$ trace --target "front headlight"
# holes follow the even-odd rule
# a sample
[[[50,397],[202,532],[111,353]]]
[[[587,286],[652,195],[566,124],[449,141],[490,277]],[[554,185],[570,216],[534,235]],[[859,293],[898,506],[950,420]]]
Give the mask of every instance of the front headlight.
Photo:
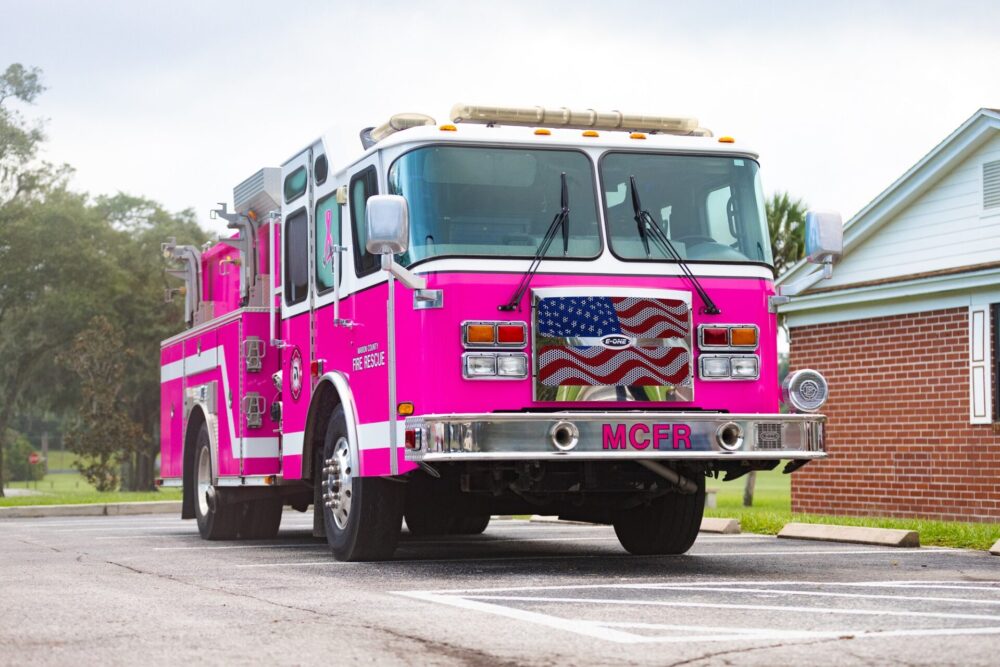
[[[809,369],[790,372],[782,383],[782,390],[783,400],[798,412],[814,412],[820,409],[825,403],[828,397],[828,383],[819,372]]]

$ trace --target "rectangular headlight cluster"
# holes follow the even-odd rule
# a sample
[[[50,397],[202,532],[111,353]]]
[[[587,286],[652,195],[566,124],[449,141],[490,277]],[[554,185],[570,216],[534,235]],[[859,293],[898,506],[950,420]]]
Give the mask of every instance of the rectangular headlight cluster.
[[[528,375],[528,365],[527,354],[521,353],[486,352],[469,352],[462,355],[463,371],[463,378],[468,379],[525,379]]]
[[[527,344],[527,326],[525,322],[509,321],[468,321],[462,323],[462,338],[463,346],[467,348],[496,347],[507,347],[524,348]]]
[[[702,354],[699,359],[700,378],[704,380],[755,380],[759,378],[760,370],[760,363],[758,355],[724,355],[720,354],[706,355]]]

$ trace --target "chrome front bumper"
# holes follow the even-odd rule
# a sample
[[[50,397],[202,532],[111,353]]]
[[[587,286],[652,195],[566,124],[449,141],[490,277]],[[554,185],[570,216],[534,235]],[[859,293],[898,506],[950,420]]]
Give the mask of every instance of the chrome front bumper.
[[[824,458],[824,416],[812,414],[734,414],[691,412],[629,412],[490,413],[478,414],[427,415],[406,419],[406,459],[413,462],[543,460],[679,459],[684,460],[803,460]]]

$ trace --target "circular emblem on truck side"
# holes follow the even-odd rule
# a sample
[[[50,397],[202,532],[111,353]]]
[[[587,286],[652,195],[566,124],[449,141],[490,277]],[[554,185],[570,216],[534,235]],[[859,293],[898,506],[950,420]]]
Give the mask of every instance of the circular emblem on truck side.
[[[303,365],[301,353],[297,347],[292,349],[289,365],[290,385],[289,384],[292,399],[297,401],[301,393],[303,377]]]
[[[613,349],[624,349],[630,347],[632,342],[630,338],[618,335],[610,335],[602,338],[601,341],[602,346]]]

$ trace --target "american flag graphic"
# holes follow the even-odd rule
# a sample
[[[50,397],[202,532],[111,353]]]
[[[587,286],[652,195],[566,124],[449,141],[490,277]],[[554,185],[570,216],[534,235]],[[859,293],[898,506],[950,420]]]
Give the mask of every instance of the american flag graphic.
[[[539,301],[537,307],[537,332],[539,338],[601,338],[614,335],[644,339],[683,339],[674,346],[630,346],[623,349],[613,349],[600,345],[574,346],[543,344],[538,351],[538,381],[545,386],[685,386],[691,383],[688,307],[683,301],[666,299],[623,297],[550,297]]]

